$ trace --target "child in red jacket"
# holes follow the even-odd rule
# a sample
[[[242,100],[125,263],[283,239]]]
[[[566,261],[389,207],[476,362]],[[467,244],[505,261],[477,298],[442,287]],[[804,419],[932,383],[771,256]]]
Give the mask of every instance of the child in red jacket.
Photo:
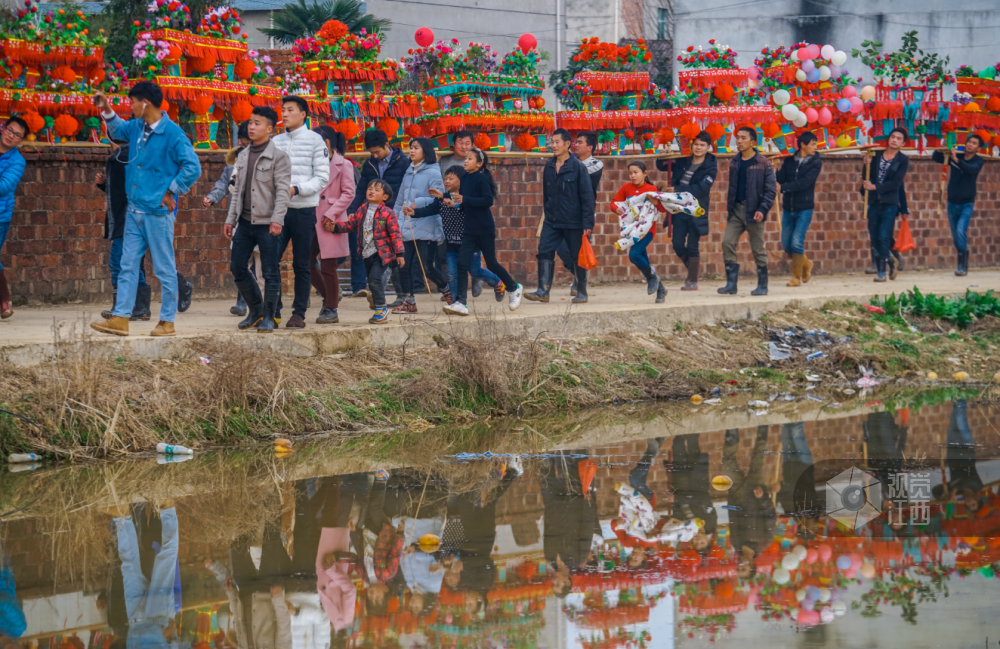
[[[655,223],[650,231],[639,241],[629,248],[629,259],[643,274],[647,281],[647,294],[657,293],[656,302],[661,303],[665,300],[666,290],[652,266],[647,253],[647,248],[656,233]],[[642,161],[631,161],[628,166],[629,177],[631,181],[625,185],[616,193],[611,205],[612,211],[616,214],[622,213],[617,204],[625,201],[631,197],[648,192],[657,192],[657,188],[649,182],[647,167]],[[657,202],[657,209],[664,213],[666,210]]]
[[[369,302],[376,314],[368,321],[373,324],[382,324],[388,321],[388,310],[385,300],[385,272],[388,267],[404,267],[404,248],[401,234],[395,212],[385,204],[392,199],[392,188],[382,179],[373,179],[368,185],[366,193],[367,205],[363,205],[357,212],[349,217],[348,222],[335,224],[334,233],[340,234],[359,230],[358,243],[359,254],[364,260],[369,286]]]

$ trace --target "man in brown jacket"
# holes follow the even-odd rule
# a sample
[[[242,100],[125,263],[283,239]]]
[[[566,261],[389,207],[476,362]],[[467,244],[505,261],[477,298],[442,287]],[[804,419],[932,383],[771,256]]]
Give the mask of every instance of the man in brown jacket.
[[[723,239],[723,251],[727,280],[726,286],[717,290],[721,294],[736,294],[739,269],[736,247],[743,232],[748,233],[758,275],[758,287],[750,293],[756,296],[767,295],[768,282],[767,267],[768,258],[764,242],[765,224],[767,216],[776,199],[776,183],[774,170],[769,160],[756,151],[757,133],[752,127],[739,127],[736,136],[737,147],[739,154],[730,161],[727,208],[728,217]]]
[[[230,201],[224,235],[233,241],[230,267],[237,287],[249,307],[248,317],[238,324],[240,331],[256,327],[258,333],[272,333],[275,326],[274,317],[281,290],[279,244],[290,194],[291,174],[291,163],[288,155],[276,147],[270,139],[278,119],[274,109],[267,107],[255,107],[247,125],[251,144],[240,152],[234,167],[235,191]],[[259,286],[247,267],[255,245],[260,249],[261,271],[265,281],[265,295],[262,299]]]

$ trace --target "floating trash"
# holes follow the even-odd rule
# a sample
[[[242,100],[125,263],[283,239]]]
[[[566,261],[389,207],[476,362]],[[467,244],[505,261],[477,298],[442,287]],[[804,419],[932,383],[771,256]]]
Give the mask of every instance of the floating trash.
[[[440,549],[441,545],[441,538],[433,534],[424,534],[418,541],[418,546],[420,550],[430,555]]]
[[[690,397],[690,401],[694,404],[700,404],[703,402],[703,398],[699,395],[695,394]]]
[[[158,443],[156,449],[158,454],[173,455],[192,455],[195,453],[192,449],[179,445],[171,445],[163,443]]]
[[[867,388],[876,386],[878,384],[877,380],[871,377],[866,375],[858,379],[857,386],[861,388]]]
[[[759,400],[751,400],[748,404],[748,406],[753,407],[758,407],[765,408],[769,407],[769,403],[765,401]]]
[[[970,377],[969,376],[966,372],[962,371],[958,372],[954,374],[954,379],[957,380],[966,380]]]
[[[733,483],[732,479],[727,476],[723,475],[719,475],[712,478],[712,486],[717,490],[722,491],[726,491],[732,487]]]
[[[928,372],[927,374],[927,378],[933,380],[938,378],[938,376],[936,372]]]
[[[17,453],[9,455],[8,462],[12,464],[23,463],[29,463],[41,461],[42,457],[40,455],[33,453]]]

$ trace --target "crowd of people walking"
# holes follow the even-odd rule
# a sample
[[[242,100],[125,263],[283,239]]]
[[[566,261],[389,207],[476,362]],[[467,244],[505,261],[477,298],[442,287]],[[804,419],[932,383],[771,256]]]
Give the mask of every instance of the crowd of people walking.
[[[238,148],[228,154],[225,169],[203,202],[206,207],[228,201],[223,233],[231,242],[230,267],[238,294],[231,312],[244,318],[237,328],[267,333],[282,323],[281,257],[292,245],[293,297],[286,328],[304,328],[313,288],[321,300],[317,324],[337,324],[341,294],[338,267],[350,258],[350,289],[342,293],[367,299],[374,324],[389,322],[390,314],[417,314],[417,296],[436,288],[446,314],[468,316],[468,296],[479,297],[485,284],[514,311],[523,301],[549,302],[558,256],[571,277],[572,303],[588,303],[588,271],[579,263],[581,248],[587,248],[597,221],[603,165],[593,154],[598,144],[596,133],[556,129],[549,140],[552,155],[542,171],[543,215],[537,234],[537,289],[528,293],[497,259],[498,233],[492,209],[500,197],[489,154],[474,145],[473,133],[460,130],[451,136],[451,151],[437,151],[431,139],[413,137],[404,153],[378,128],[365,131],[362,143],[370,156],[358,166],[346,157],[344,135],[325,125],[309,128],[309,104],[299,96],[282,97],[281,116],[270,107],[257,107],[237,132]],[[174,228],[179,198],[202,176],[199,158],[184,130],[160,109],[164,93],[154,82],[141,81],[130,88],[132,120],[118,118],[100,92],[94,98],[106,124],[112,152],[94,184],[106,195],[105,236],[111,243],[108,259],[114,302],[91,327],[104,334],[129,335],[129,322],[149,320],[151,296],[144,260],[147,249],[160,284],[161,306],[153,336],[174,336],[174,317],[191,305],[192,285],[175,267]],[[769,258],[765,243],[765,224],[780,192],[781,247],[791,260],[789,287],[809,283],[814,265],[805,252],[823,165],[815,135],[805,132],[777,170],[759,148],[755,129],[741,126],[735,133],[737,154],[730,159],[722,246],[726,281],[719,294],[737,295],[740,272],[737,247],[746,232],[758,280],[750,295],[767,295]],[[688,143],[689,156],[656,160],[656,170],[666,175],[657,188],[643,160],[628,162],[628,182],[616,192],[608,212],[620,216],[638,195],[654,203],[662,218],[628,248],[628,259],[645,277],[647,293],[664,303],[668,291],[648,250],[659,232],[667,231],[674,253],[688,273],[680,290],[698,290],[701,265],[700,239],[709,233],[710,195],[720,167],[709,134],[704,131]],[[874,282],[895,279],[903,264],[893,237],[898,217],[908,214],[905,185],[910,160],[902,150],[910,134],[897,126],[864,168],[861,191],[871,246]],[[978,176],[983,167],[980,136],[968,134],[963,149],[934,152],[933,161],[948,166],[947,213],[957,257],[956,275],[966,275],[969,264],[968,231],[974,210]],[[29,129],[21,118],[11,117],[0,138],[0,247],[6,238],[25,161],[18,148]],[[696,201],[699,209],[670,213],[661,200],[665,193],[681,193]],[[0,264],[0,319],[13,315],[11,295]],[[396,300],[386,297],[391,284]]]

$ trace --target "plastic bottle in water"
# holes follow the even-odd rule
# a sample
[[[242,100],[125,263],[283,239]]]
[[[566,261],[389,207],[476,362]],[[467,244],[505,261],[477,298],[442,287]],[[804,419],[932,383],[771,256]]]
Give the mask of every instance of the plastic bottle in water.
[[[169,455],[163,454],[157,456],[157,464],[167,464],[185,462],[193,459],[193,455],[181,455],[171,454]]]
[[[10,455],[8,459],[9,463],[27,463],[41,461],[42,457],[39,455],[34,453],[16,453]]]
[[[163,443],[157,443],[157,452],[161,454],[174,455],[193,455],[194,451],[186,447],[179,445],[171,445]]]

